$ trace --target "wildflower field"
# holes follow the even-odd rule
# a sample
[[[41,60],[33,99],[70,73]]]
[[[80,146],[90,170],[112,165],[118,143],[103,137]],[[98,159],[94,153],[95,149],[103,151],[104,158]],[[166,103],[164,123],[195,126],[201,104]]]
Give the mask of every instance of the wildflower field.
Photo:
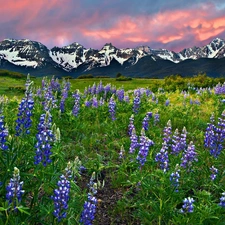
[[[44,77],[40,83],[40,87],[34,84],[28,76],[24,83],[24,91],[21,98],[14,98],[11,93],[7,96],[0,96],[0,224],[19,225],[80,224],[91,225],[89,224],[104,225],[110,224],[121,225],[156,224],[161,225],[202,224],[206,225],[225,224],[225,98],[225,84],[212,85],[208,87],[200,88],[190,83],[186,90],[175,88],[172,92],[158,86],[152,89],[146,85],[127,88],[126,84],[120,87],[100,81],[81,89],[74,88],[70,81],[65,79],[59,81],[53,77],[49,78]]]

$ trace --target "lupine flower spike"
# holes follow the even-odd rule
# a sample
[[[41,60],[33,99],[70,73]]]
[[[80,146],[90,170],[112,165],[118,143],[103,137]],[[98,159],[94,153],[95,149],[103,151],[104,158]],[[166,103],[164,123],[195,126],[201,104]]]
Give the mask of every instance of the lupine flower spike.
[[[143,127],[142,129],[140,139],[139,147],[139,151],[137,157],[138,158],[136,158],[140,165],[140,167],[144,166],[145,162],[146,162],[146,158],[148,154],[149,150],[150,147],[154,145],[154,142],[147,137],[145,136],[145,132]]]
[[[4,123],[4,117],[2,113],[2,109],[0,107],[0,150],[7,150],[8,148],[8,146],[6,144],[6,138],[8,135],[8,130]]]
[[[183,205],[181,210],[179,211],[182,213],[193,213],[194,209],[193,203],[195,202],[193,198],[189,197],[187,199],[186,197],[183,201]]]
[[[58,188],[54,190],[54,193],[51,197],[51,198],[54,202],[54,208],[53,214],[58,220],[59,223],[63,218],[66,218],[67,213],[68,205],[70,190],[70,183],[69,178],[71,178],[71,172],[72,174],[71,167],[71,163],[69,162],[65,170],[65,174],[61,175],[60,178],[60,179],[57,184]]]
[[[51,149],[55,138],[51,128],[52,117],[49,111],[47,111],[46,114],[42,114],[40,118],[40,121],[38,127],[38,131],[39,129],[37,136],[36,135],[37,142],[35,146],[36,150],[35,162],[34,162],[36,165],[42,162],[43,165],[45,166],[50,163],[51,163],[50,155],[52,154]]]
[[[25,191],[23,189],[22,191],[23,182],[20,181],[20,172],[18,168],[16,167],[14,167],[14,169],[13,178],[11,178],[9,183],[7,187],[6,188],[6,199],[10,205],[11,203],[16,211],[17,203],[20,203],[22,199],[22,195],[23,195]]]
[[[97,183],[94,182],[95,178],[95,173],[93,173],[89,183],[89,191],[87,201],[85,201],[84,206],[83,212],[82,212],[80,220],[81,224],[87,225],[91,225],[94,218],[96,212],[97,198],[95,196],[97,193]]]

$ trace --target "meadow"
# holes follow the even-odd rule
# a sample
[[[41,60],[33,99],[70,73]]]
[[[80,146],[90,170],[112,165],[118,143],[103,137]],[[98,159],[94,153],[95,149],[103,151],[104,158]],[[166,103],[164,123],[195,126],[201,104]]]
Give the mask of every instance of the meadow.
[[[200,224],[206,225],[217,224],[225,224],[225,181],[224,177],[225,145],[225,85],[219,82],[223,80],[200,76],[187,79],[175,76],[162,80],[138,79],[122,82],[111,78],[97,79],[65,79],[59,80],[52,77],[19,79],[17,78],[0,76],[0,217],[0,224],[27,224],[31,225],[68,224],[122,225],[155,224],[161,225]]]

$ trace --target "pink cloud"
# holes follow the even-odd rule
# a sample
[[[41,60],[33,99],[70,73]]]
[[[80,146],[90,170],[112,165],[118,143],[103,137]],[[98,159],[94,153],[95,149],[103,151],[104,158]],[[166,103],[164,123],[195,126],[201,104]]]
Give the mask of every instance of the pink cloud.
[[[153,14],[139,14],[131,15],[127,14],[114,16],[110,10],[103,12],[98,11],[98,7],[93,11],[84,10],[77,0],[76,7],[72,7],[72,0],[48,0],[47,5],[45,0],[34,1],[26,0],[21,1],[15,0],[9,0],[6,4],[2,4],[0,10],[1,18],[0,25],[4,23],[7,25],[0,34],[0,38],[12,38],[7,36],[7,32],[11,34],[15,33],[20,38],[28,38],[42,42],[44,44],[52,46],[56,45],[60,46],[69,44],[75,41],[92,48],[103,46],[107,42],[112,42],[115,46],[122,47],[133,47],[145,44],[151,46],[152,42],[157,47],[173,46],[171,50],[179,51],[185,47],[190,47],[197,43],[199,45],[225,32],[225,14],[221,12],[219,14],[217,8],[212,4],[203,4],[198,8],[161,11]],[[187,43],[191,46],[183,46]]]

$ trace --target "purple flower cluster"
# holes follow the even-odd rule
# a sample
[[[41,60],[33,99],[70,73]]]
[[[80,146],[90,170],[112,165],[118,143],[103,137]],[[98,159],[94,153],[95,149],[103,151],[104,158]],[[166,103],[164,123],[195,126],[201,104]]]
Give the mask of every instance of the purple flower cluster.
[[[22,134],[29,134],[30,132],[30,130],[29,130],[32,124],[31,115],[32,117],[32,111],[34,107],[34,103],[32,91],[31,87],[32,83],[30,80],[29,76],[28,75],[27,80],[25,85],[26,87],[25,96],[26,97],[22,99],[18,109],[18,113],[17,115],[18,117],[16,121],[17,125],[16,126],[16,135],[18,136]]]
[[[219,205],[220,206],[224,208],[225,208],[225,192],[223,192],[222,194],[222,198],[221,196]]]
[[[60,109],[62,113],[65,112],[65,102],[68,97],[68,95],[70,88],[70,82],[69,82],[65,80],[63,80],[63,87],[61,95],[60,108]]]
[[[164,131],[163,137],[163,141],[167,143],[167,145],[171,145],[169,143],[171,139],[172,129],[171,125],[171,121],[170,120],[167,122],[167,126],[164,128],[163,132]]]
[[[160,167],[165,173],[169,168],[169,160],[168,149],[167,142],[163,142],[162,148],[161,148],[160,152],[156,154],[155,161],[160,163]]]
[[[73,95],[74,100],[74,104],[72,112],[73,115],[77,117],[79,113],[80,107],[80,97],[79,90],[76,90]]]
[[[214,92],[216,95],[225,94],[225,83],[221,84],[222,83],[219,83],[215,86],[214,91]]]
[[[47,111],[46,114],[42,114],[40,118],[40,121],[38,125],[38,133],[36,137],[37,141],[36,145],[35,146],[36,150],[36,154],[34,158],[35,162],[34,162],[36,165],[42,162],[43,165],[45,166],[50,163],[51,163],[50,155],[52,154],[51,150],[53,142],[54,142],[54,135],[52,130],[51,129],[52,116],[51,116],[50,112]]]
[[[133,128],[132,133],[130,137],[131,142],[129,150],[129,153],[133,154],[135,152],[136,148],[140,147],[139,146],[138,139],[138,135],[137,137],[135,128]]]
[[[68,209],[68,205],[70,190],[70,182],[67,175],[62,175],[61,174],[60,179],[57,184],[58,188],[54,190],[54,194],[51,197],[54,202],[54,209],[53,214],[58,220],[59,223],[64,217],[65,219],[67,214],[66,211]]]
[[[133,113],[129,119],[130,123],[129,121],[128,130],[128,135],[131,136],[132,134],[133,129],[135,128],[134,125],[134,116]]]
[[[145,162],[146,162],[146,158],[148,154],[149,150],[150,147],[154,145],[154,142],[147,137],[145,135],[144,129],[142,129],[140,138],[138,139],[140,139],[139,146],[139,150],[136,160],[137,158],[137,160],[140,165],[140,167],[144,166]]]
[[[210,168],[211,173],[210,177],[213,182],[216,178],[218,173],[218,169],[213,166]]]
[[[136,115],[137,114],[140,108],[141,100],[139,91],[138,93],[137,91],[134,97],[133,104],[133,111]]]
[[[94,181],[95,177],[95,173],[93,173],[88,186],[89,186],[89,191],[87,201],[85,201],[84,206],[84,208],[82,212],[80,220],[81,224],[87,225],[91,225],[94,218],[96,212],[97,198],[95,196],[97,193],[97,185]]]
[[[187,148],[184,152],[182,157],[181,160],[182,161],[180,166],[184,168],[190,168],[192,164],[194,161],[198,161],[197,157],[197,153],[195,151],[195,145],[193,145],[193,141],[192,143],[191,141]]]
[[[17,202],[20,203],[22,199],[22,195],[23,195],[25,191],[23,189],[22,191],[23,182],[20,182],[20,172],[18,168],[14,167],[14,169],[13,178],[11,178],[9,183],[6,188],[6,200],[7,200],[9,204],[13,204],[14,209],[16,209],[17,203]]]
[[[172,138],[171,151],[172,154],[178,155],[181,151],[185,150],[186,146],[186,140],[187,132],[185,126],[182,131],[181,135],[179,135],[179,132],[177,128],[174,133]]]
[[[146,131],[148,130],[149,126],[149,119],[152,118],[152,112],[147,112],[147,113],[143,120],[142,124],[142,128]]]
[[[212,115],[210,119],[210,123],[208,123],[208,125],[206,129],[204,141],[204,146],[209,149],[211,155],[215,157],[216,158],[219,156],[223,148],[224,143],[225,139],[225,112],[224,110],[220,118],[218,118],[218,122],[216,126],[215,124],[214,115]]]
[[[171,173],[170,178],[170,180],[172,184],[175,188],[175,192],[178,192],[179,183],[180,173],[179,174],[180,170],[178,169],[176,169],[176,171]]]
[[[8,148],[9,147],[5,144],[6,142],[6,138],[8,135],[8,130],[5,126],[4,121],[4,117],[1,112],[1,108],[0,110],[0,149],[3,150],[7,150]]]
[[[110,115],[112,120],[114,120],[112,121],[116,120],[115,113],[116,115],[116,103],[113,96],[110,98],[110,100],[108,106]]]
[[[193,198],[187,197],[189,198],[185,198],[183,201],[183,205],[181,210],[179,211],[182,213],[193,213],[194,209],[193,203],[195,202]]]
[[[157,111],[154,115],[154,125],[158,124],[159,120],[160,120],[160,116],[158,112]]]
[[[122,102],[124,99],[124,89],[120,89],[116,91],[116,95],[117,95],[119,101]]]

